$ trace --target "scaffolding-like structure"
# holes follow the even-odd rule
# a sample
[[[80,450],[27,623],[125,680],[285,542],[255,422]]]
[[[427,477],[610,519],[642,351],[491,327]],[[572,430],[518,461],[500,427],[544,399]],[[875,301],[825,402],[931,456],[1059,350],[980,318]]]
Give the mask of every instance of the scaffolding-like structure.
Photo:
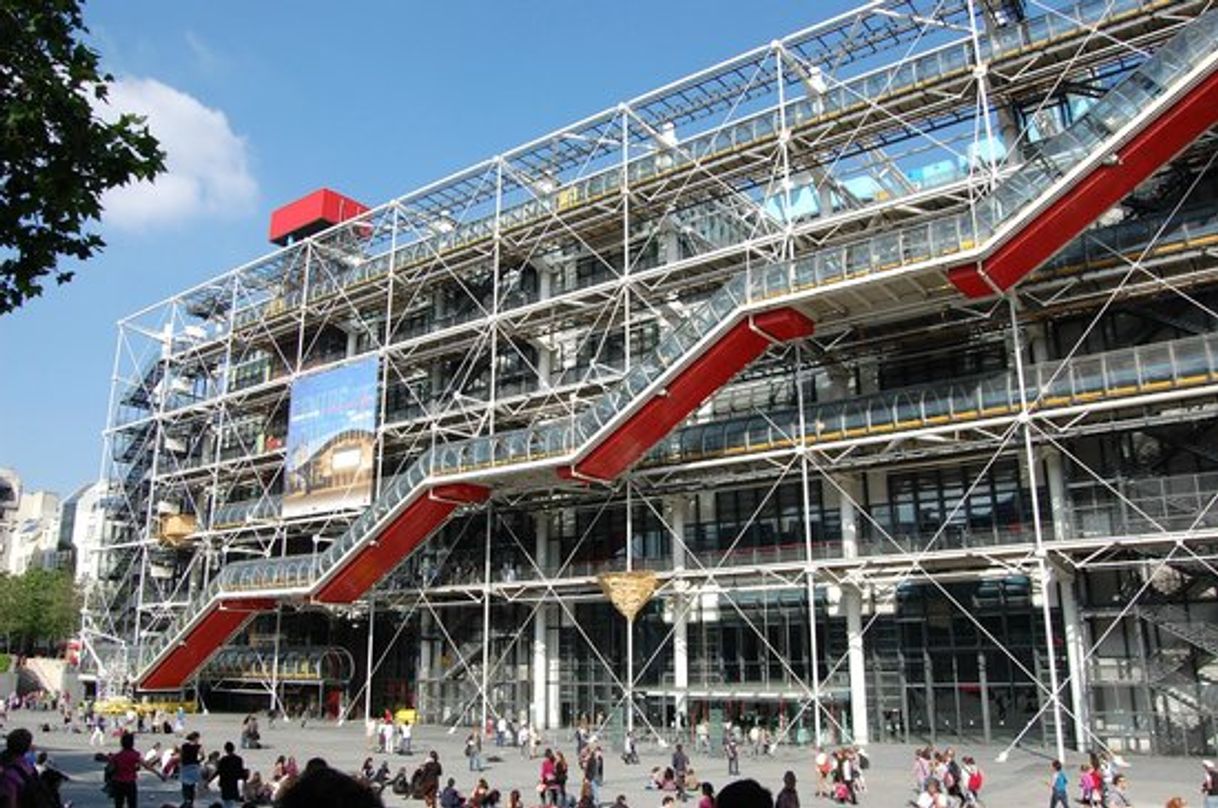
[[[1206,0],[876,0],[500,154],[120,320],[101,473],[117,538],[103,548],[103,577],[88,590],[82,635],[102,692],[156,689],[208,691],[245,659],[238,678],[283,707],[281,650],[346,648],[341,711],[412,705],[426,722],[470,723],[501,715],[550,729],[587,717],[608,730],[670,735],[700,720],[773,721],[791,738],[871,740],[950,737],[1162,752],[1213,751],[1218,599],[1215,420],[1218,415],[1218,205],[1212,125],[1218,122],[1218,15]],[[283,516],[293,385],[324,370],[371,361],[377,372],[372,503]],[[633,606],[619,614],[609,602],[613,586],[635,586]]]

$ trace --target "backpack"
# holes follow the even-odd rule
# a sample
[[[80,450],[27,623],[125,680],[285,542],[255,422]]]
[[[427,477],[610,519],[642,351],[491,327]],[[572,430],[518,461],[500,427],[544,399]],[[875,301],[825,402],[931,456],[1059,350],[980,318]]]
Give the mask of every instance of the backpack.
[[[968,789],[974,793],[979,793],[984,783],[984,776],[981,770],[978,768],[971,773],[968,780]]]

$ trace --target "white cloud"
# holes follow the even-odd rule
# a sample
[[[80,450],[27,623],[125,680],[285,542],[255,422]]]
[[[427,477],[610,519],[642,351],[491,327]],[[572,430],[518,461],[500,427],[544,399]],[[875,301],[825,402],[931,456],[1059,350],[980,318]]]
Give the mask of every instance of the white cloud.
[[[225,114],[219,110],[208,107],[192,96],[153,79],[119,78],[110,87],[108,102],[97,109],[103,119],[114,120],[122,113],[129,112],[145,116],[150,129],[166,153],[166,171],[152,183],[142,182],[111,190],[103,196],[104,222],[120,227],[137,229],[153,225],[179,223],[196,217],[244,215],[255,209],[258,193],[258,184],[250,172],[247,145],[243,138],[234,133]]]

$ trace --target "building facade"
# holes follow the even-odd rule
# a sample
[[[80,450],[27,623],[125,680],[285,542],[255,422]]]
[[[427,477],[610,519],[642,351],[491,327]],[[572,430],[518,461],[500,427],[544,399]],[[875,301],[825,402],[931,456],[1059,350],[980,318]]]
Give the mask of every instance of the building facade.
[[[20,575],[32,568],[43,568],[48,560],[54,565],[59,535],[59,497],[54,492],[25,490],[17,473],[7,469],[0,469],[0,570],[10,575]]]
[[[1213,751],[1216,573],[1218,326],[1214,312],[1218,203],[1212,134],[1218,25],[1202,4],[1169,0],[1023,4],[886,0],[808,27],[370,210],[327,191],[277,217],[275,238],[288,246],[122,320],[105,445],[107,537],[84,629],[103,689],[189,689],[218,704],[257,679],[287,707],[364,711],[411,704],[428,723],[468,723],[501,713],[554,729],[586,716],[613,731],[667,734],[702,719],[769,723],[797,739],[974,740],[1177,753]]]
[[[75,578],[82,582],[96,582],[100,577],[100,556],[102,544],[106,539],[107,520],[102,500],[107,487],[101,483],[95,482],[83,485],[62,503],[59,525],[59,547],[61,551],[70,552]]]

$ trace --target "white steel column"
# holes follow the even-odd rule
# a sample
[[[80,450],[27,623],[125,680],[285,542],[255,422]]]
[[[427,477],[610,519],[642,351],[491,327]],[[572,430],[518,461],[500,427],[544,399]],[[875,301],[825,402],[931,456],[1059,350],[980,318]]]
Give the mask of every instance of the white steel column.
[[[856,586],[844,586],[842,596],[842,605],[846,620],[847,634],[848,671],[850,687],[851,727],[854,744],[869,744],[866,676],[862,619],[862,594]],[[862,498],[862,486],[858,476],[851,474],[838,477],[840,499],[839,508],[842,537],[842,556],[847,559],[858,558],[858,514],[855,504]]]
[[[1060,542],[1070,536],[1069,523],[1070,516],[1061,453],[1057,448],[1049,448],[1043,451],[1044,469],[1050,500],[1050,506],[1053,523],[1053,539]]]
[[[421,720],[430,706],[428,702],[429,698],[425,699],[426,690],[430,685],[432,673],[432,641],[430,636],[431,628],[431,615],[423,610],[419,618],[419,652],[416,675],[415,700],[415,706],[418,718]]]
[[[1086,700],[1086,647],[1079,615],[1073,577],[1057,569],[1058,585],[1057,590],[1064,628],[1064,640],[1073,713],[1073,721],[1076,751],[1084,752],[1087,748],[1089,706]]]
[[[367,639],[366,672],[364,688],[364,716],[365,726],[371,720],[372,682],[372,675],[374,663],[374,636],[375,602],[374,598],[370,596],[368,602],[368,624]]]
[[[687,593],[680,589],[673,601],[673,660],[676,719],[680,730],[688,725],[688,613],[686,607]],[[673,497],[666,502],[671,511],[670,524],[674,538],[672,544],[672,567],[675,573],[686,569],[685,532],[684,534],[686,502],[683,497]]]
[[[491,596],[491,547],[494,515],[493,506],[487,509],[484,552],[484,574],[482,600],[482,637],[481,660],[481,701],[479,733],[485,732],[490,708],[489,682],[491,627],[490,600]]]
[[[560,691],[561,663],[559,655],[560,642],[561,616],[560,607],[552,605],[544,607],[548,614],[546,621],[548,631],[547,648],[547,665],[546,728],[553,730],[561,727],[561,696]]]
[[[812,684],[812,704],[814,736],[813,744],[819,746],[822,742],[822,730],[820,696],[818,632],[816,621],[815,594],[816,560],[811,525],[811,506],[808,453],[806,444],[807,428],[805,413],[804,388],[807,379],[803,359],[803,347],[796,345],[796,386],[799,417],[799,453],[801,476],[801,494],[806,560],[805,576],[809,635],[809,668]]]
[[[532,674],[532,719],[534,727],[539,729],[546,726],[547,710],[547,686],[548,662],[547,657],[548,607],[543,605],[536,609],[533,619]],[[548,515],[543,513],[535,518],[535,555],[536,563],[544,575],[548,575],[548,544],[549,524]]]
[[[547,681],[546,690],[546,728],[553,730],[559,729],[561,725],[561,694],[560,690],[561,672],[560,645],[562,622],[562,613],[560,605],[553,604],[542,607],[547,612],[546,623],[547,630],[546,653]],[[569,518],[572,523],[575,517],[571,511],[562,511],[565,524]],[[562,558],[559,547],[554,547],[553,557]],[[552,555],[547,550],[547,559]]]
[[[1028,472],[1028,484],[1030,495],[1037,563],[1042,594],[1042,618],[1050,681],[1050,689],[1057,759],[1062,760],[1065,756],[1058,675],[1052,618],[1049,600],[1050,571],[1046,559],[1047,551],[1044,545],[1043,529],[1040,516],[1035,457],[1033,447],[1024,370],[1023,351],[1020,340],[1016,297],[1008,296],[1012,344],[1011,351],[1015,363],[1020,402],[1020,419],[1022,426],[1025,461]]]

